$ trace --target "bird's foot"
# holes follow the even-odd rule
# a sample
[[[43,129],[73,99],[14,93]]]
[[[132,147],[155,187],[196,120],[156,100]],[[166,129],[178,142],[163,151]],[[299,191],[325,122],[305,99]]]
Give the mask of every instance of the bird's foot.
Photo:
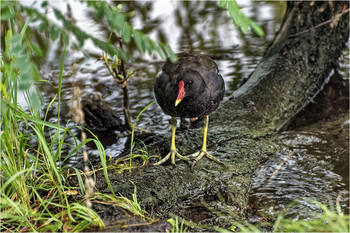
[[[224,163],[218,159],[209,154],[207,151],[202,149],[203,150],[201,150],[190,155],[188,156],[192,157],[196,157],[193,162],[192,164],[192,168],[194,167],[197,162],[205,156],[210,159],[220,164],[224,165]]]
[[[153,165],[157,165],[156,166],[161,164],[165,162],[171,157],[171,162],[174,166],[175,164],[175,157],[178,157],[180,159],[189,161],[191,159],[186,156],[183,156],[175,150],[171,150],[165,157]]]

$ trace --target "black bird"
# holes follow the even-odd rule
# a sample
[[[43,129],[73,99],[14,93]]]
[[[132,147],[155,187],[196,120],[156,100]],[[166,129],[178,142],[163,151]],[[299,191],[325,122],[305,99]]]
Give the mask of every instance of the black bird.
[[[205,156],[219,163],[223,163],[208,153],[206,147],[206,143],[209,117],[208,115],[218,107],[223,98],[225,89],[224,80],[220,74],[216,63],[210,57],[197,53],[190,53],[184,52],[177,54],[178,60],[173,63],[168,59],[156,77],[154,87],[155,96],[157,101],[164,113],[171,116],[172,131],[172,135],[170,152],[162,159],[154,165],[159,165],[163,163],[171,157],[171,161],[175,166],[175,156],[184,160],[190,160],[190,157],[196,157],[193,163],[193,165]],[[189,156],[182,156],[177,152],[175,144],[175,135],[177,123],[176,117],[191,118],[200,117],[204,117],[204,127],[203,144],[201,150]]]

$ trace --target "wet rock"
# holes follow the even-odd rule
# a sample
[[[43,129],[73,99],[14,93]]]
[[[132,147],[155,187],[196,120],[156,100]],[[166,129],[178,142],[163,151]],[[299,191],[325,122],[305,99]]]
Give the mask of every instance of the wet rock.
[[[114,110],[110,106],[99,94],[93,93],[94,94],[89,94],[82,96],[82,103],[84,115],[84,119],[87,127],[92,130],[100,132],[105,131],[114,131],[112,130],[124,131],[125,129],[119,114]]]

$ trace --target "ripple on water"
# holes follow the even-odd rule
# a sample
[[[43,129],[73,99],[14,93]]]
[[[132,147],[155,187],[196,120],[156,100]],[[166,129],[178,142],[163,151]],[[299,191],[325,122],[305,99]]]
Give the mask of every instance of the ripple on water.
[[[287,212],[287,216],[298,219],[306,219],[310,217],[311,212],[320,209],[314,204],[307,200],[312,199],[329,205],[330,201],[334,207],[337,199],[339,199],[342,212],[349,213],[349,141],[348,143],[349,133],[346,127],[340,131],[342,122],[348,117],[343,115],[339,120],[334,120],[327,122],[321,121],[303,129],[291,132],[284,132],[280,137],[286,148],[273,156],[261,166],[255,175],[252,194],[253,204],[256,200],[257,215],[273,219],[291,203],[296,200],[300,200],[297,204],[291,207]],[[287,156],[292,149],[294,152],[291,156]],[[285,160],[283,166],[279,167],[280,163]],[[344,138],[344,140],[337,140],[337,138]],[[276,169],[280,169],[275,174]]]

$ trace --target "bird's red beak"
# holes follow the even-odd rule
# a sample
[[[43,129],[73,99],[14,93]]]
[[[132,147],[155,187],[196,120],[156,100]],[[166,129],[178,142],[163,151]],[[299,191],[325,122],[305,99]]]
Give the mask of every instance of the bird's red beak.
[[[182,80],[179,83],[179,87],[178,94],[177,98],[175,102],[175,107],[179,104],[184,97],[185,96],[184,83]]]

